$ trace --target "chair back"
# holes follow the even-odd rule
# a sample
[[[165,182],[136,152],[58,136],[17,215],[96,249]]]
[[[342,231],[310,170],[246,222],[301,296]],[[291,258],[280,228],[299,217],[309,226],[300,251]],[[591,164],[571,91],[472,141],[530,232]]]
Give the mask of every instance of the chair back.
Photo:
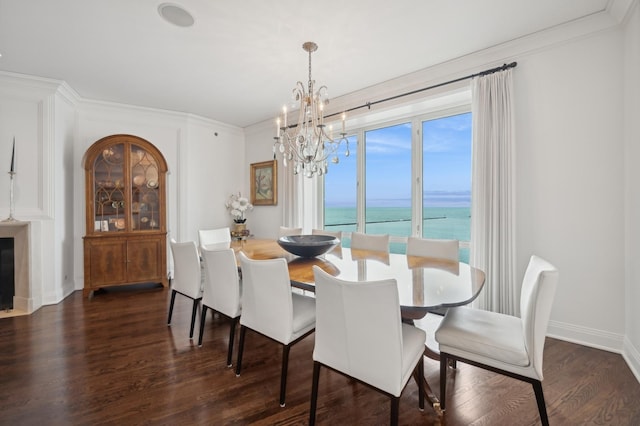
[[[172,288],[182,294],[195,299],[200,297],[202,285],[202,275],[198,251],[194,241],[184,242],[180,243],[171,241],[170,243],[173,257],[174,269],[173,278],[171,282]]]
[[[312,235],[323,235],[332,236],[336,238],[342,242],[342,231],[330,231],[319,229],[312,229]]]
[[[251,260],[243,252],[239,252],[243,284],[241,325],[248,327],[284,344],[288,344],[293,332],[293,306],[289,274],[286,260],[282,258],[263,260]]]
[[[459,241],[454,239],[428,239],[416,237],[408,237],[406,255],[415,256],[428,257],[455,261],[459,261]]]
[[[374,251],[385,252],[389,252],[389,246],[390,236],[387,234],[376,235],[374,234],[368,234],[356,232],[351,232],[351,243],[350,245],[351,249],[367,250]]]
[[[222,228],[203,230],[198,230],[199,241],[199,245],[200,249],[225,249],[230,247],[231,237],[230,230],[227,226]]]
[[[301,235],[302,233],[302,228],[292,228],[288,227],[280,226],[279,231],[279,237],[285,236],[296,235]]]
[[[316,327],[313,360],[321,363],[392,394],[399,394],[402,388],[403,341],[399,298],[395,279],[364,282],[351,282],[338,279],[330,275],[317,266],[313,266],[316,286]]]
[[[543,353],[546,333],[559,276],[558,270],[551,264],[542,258],[532,255],[524,275],[521,291],[520,309],[526,348],[536,372],[542,381],[543,375],[542,369],[543,361]]]
[[[231,318],[237,317],[241,311],[241,294],[238,271],[234,249],[227,249],[215,250],[201,249],[201,255],[203,259],[205,275],[205,281],[202,303],[207,306]]]

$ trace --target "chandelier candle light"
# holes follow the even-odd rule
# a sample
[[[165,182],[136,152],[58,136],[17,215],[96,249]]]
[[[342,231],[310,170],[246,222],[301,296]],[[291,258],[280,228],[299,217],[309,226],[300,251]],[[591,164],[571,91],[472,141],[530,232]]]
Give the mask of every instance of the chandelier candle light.
[[[328,135],[324,121],[324,108],[329,102],[326,86],[321,86],[316,92],[314,88],[315,82],[311,76],[311,53],[317,50],[318,46],[313,42],[305,42],[302,46],[309,56],[309,73],[307,87],[299,80],[293,90],[294,100],[299,108],[298,120],[296,125],[288,126],[287,119],[287,107],[283,107],[283,116],[276,119],[277,129],[273,150],[275,160],[277,149],[283,156],[283,163],[286,168],[292,162],[293,171],[295,175],[302,173],[307,177],[320,176],[328,172],[328,158],[334,163],[339,163],[337,151],[342,141],[346,141],[346,149],[345,156],[349,156],[349,146],[345,131],[345,123],[346,115],[342,113],[342,130],[338,139],[333,138],[331,126]]]

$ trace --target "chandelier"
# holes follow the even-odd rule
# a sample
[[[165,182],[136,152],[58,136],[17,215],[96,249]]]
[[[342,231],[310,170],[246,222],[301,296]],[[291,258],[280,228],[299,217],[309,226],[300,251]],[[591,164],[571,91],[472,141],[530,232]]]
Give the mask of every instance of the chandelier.
[[[324,109],[329,102],[327,89],[324,85],[315,90],[315,82],[311,76],[311,53],[317,50],[318,46],[313,42],[305,42],[302,46],[309,56],[309,73],[307,87],[299,80],[293,90],[293,98],[298,110],[298,117],[297,124],[289,126],[287,122],[287,107],[283,107],[282,117],[277,118],[277,133],[273,147],[274,159],[277,150],[282,154],[284,166],[292,165],[294,175],[302,173],[307,177],[320,176],[328,172],[328,161],[335,163],[339,162],[337,151],[342,141],[346,142],[346,149],[345,156],[349,157],[349,146],[345,131],[345,113],[342,114],[342,127],[338,138],[334,139],[331,125],[328,132],[324,120]]]

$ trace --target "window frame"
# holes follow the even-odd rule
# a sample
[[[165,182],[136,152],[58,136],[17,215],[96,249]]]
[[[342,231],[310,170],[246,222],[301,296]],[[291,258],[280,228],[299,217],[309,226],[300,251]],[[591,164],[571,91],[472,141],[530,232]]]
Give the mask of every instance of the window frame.
[[[411,123],[411,187],[412,204],[411,211],[411,236],[422,237],[423,192],[422,187],[423,155],[422,127],[423,122],[471,112],[471,89],[465,88],[450,93],[411,104],[407,104],[385,111],[366,114],[347,120],[345,127],[348,137],[356,136],[355,144],[351,143],[351,152],[355,151],[357,156],[356,167],[356,229],[360,232],[365,232],[366,186],[366,151],[365,132],[405,123]],[[325,228],[325,189],[324,176],[318,178],[315,187],[314,196],[316,203],[314,227]],[[407,243],[407,237],[390,235],[390,243]],[[460,249],[470,248],[470,241],[460,241]],[[345,231],[344,238],[350,238],[350,234]],[[332,168],[341,165],[330,165],[329,174]]]

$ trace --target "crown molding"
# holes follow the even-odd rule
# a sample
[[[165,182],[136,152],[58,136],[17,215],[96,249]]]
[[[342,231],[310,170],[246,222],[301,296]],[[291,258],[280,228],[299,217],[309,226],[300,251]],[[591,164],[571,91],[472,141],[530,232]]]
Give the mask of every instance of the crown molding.
[[[633,8],[638,2],[638,0],[610,0],[608,4],[606,9],[609,14],[619,23],[624,23],[628,18],[630,12]]]

